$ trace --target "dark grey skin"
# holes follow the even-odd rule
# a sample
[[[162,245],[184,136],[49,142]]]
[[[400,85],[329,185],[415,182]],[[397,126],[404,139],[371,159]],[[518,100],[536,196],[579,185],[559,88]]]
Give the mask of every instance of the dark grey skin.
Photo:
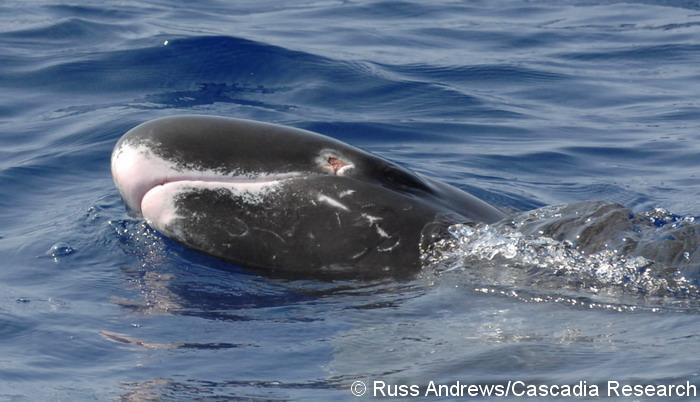
[[[143,203],[151,217],[150,224],[166,235],[193,248],[244,266],[275,273],[338,278],[407,277],[421,270],[420,249],[445,235],[448,224],[469,222],[495,222],[505,217],[502,212],[475,197],[449,185],[420,176],[394,163],[326,136],[295,128],[240,119],[198,116],[177,116],[149,121],[130,130],[116,144],[112,160],[112,169],[116,184],[130,209],[139,215]],[[274,177],[277,184],[252,202],[249,194],[238,190],[251,182],[264,181]],[[176,209],[176,219],[159,219],[152,200],[167,203]],[[180,180],[191,180],[174,192],[149,192],[165,183],[175,187]],[[169,174],[159,173],[152,167],[155,159],[159,165],[168,164],[173,168]],[[206,171],[211,172],[203,182],[197,182],[192,175]],[[141,156],[134,149],[149,151],[151,156]]]

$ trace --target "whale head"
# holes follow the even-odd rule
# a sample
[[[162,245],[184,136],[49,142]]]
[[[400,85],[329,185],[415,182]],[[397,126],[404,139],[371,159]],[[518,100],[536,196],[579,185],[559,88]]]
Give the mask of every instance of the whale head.
[[[161,233],[200,251],[249,267],[280,273],[369,278],[385,276],[404,276],[420,270],[420,247],[443,234],[448,223],[471,221],[494,221],[500,218],[500,212],[469,195],[451,187],[419,176],[391,162],[331,138],[304,130],[247,120],[199,116],[178,116],[152,120],[129,130],[117,143],[112,154],[111,167],[115,183],[128,209]]]

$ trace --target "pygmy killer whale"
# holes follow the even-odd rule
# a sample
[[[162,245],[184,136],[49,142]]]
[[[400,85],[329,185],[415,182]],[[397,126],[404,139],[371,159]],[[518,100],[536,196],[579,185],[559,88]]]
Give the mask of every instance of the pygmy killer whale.
[[[454,223],[499,221],[505,215],[494,207],[454,187],[414,173],[392,162],[334,139],[306,130],[242,119],[202,116],[174,116],[148,121],[128,131],[117,143],[112,154],[111,169],[115,183],[128,209],[145,220],[154,229],[190,247],[244,266],[282,274],[364,278],[413,275],[421,269],[420,249],[445,235],[447,226]]]

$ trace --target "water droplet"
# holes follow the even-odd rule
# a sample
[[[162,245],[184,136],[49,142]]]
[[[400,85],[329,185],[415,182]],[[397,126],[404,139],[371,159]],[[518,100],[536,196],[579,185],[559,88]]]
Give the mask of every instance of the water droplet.
[[[75,250],[68,244],[64,242],[58,242],[51,246],[51,247],[46,253],[47,255],[56,259],[72,254]]]
[[[167,46],[169,43],[168,39],[167,41],[166,39],[163,43],[164,46]]]

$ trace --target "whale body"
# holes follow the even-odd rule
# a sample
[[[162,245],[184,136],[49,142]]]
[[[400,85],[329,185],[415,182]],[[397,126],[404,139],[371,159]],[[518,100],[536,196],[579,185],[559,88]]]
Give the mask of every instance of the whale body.
[[[128,131],[116,144],[110,161],[114,181],[128,209],[161,233],[190,247],[244,266],[272,273],[356,278],[399,277],[415,274],[421,269],[420,249],[442,237],[451,223],[496,222],[505,216],[498,209],[459,189],[414,173],[390,161],[321,134],[290,127],[241,119],[205,116],[174,116],[148,121]]]

